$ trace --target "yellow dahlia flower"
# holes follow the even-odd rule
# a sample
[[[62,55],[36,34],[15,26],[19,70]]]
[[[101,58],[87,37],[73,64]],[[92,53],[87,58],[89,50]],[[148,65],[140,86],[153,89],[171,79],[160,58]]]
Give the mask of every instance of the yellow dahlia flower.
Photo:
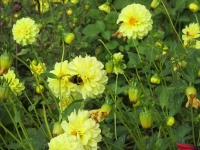
[[[68,65],[69,65],[67,60],[63,61],[65,62],[56,63],[54,68],[55,69],[49,72],[52,73],[58,77],[59,79],[52,78],[48,78],[47,81],[48,83],[49,81],[48,85],[51,90],[55,96],[60,98],[65,97],[69,97],[71,91],[75,91],[74,86],[75,88],[75,84],[71,83],[69,80],[70,74],[69,76]]]
[[[78,0],[70,0],[70,2],[74,4],[78,3]]]
[[[67,134],[76,136],[79,141],[83,144],[85,150],[86,149],[97,149],[97,144],[100,140],[101,142],[101,131],[99,127],[99,124],[94,121],[93,119],[89,118],[89,112],[85,110],[79,110],[77,114],[75,110],[68,117],[68,123],[67,121],[63,121],[61,124],[62,127]]]
[[[196,49],[200,49],[200,41],[196,41],[195,49],[196,47]]]
[[[84,150],[83,147],[83,145],[77,140],[76,136],[65,134],[67,133],[62,133],[64,134],[60,134],[59,136],[52,138],[48,144],[49,148],[49,150]]]
[[[126,66],[123,59],[124,55],[120,52],[119,53],[115,53],[113,56],[114,67],[113,72],[116,74],[123,74],[124,72],[124,68],[125,70]]]
[[[151,18],[151,14],[150,14],[149,10],[147,10],[145,6],[140,4],[130,4],[123,9],[119,15],[117,22],[117,24],[120,24],[119,31],[123,36],[127,36],[130,40],[130,38],[134,39],[138,38],[141,39],[148,34],[148,32],[152,30],[152,26],[153,22]]]
[[[4,74],[3,76],[9,84],[9,86],[11,90],[14,94],[14,95],[18,96],[16,95],[21,95],[23,89],[24,91],[25,87],[24,87],[23,83],[20,82],[18,78],[16,78],[16,73],[15,75],[14,71],[9,69],[7,74]]]
[[[69,68],[71,76],[72,75],[78,75],[79,79],[80,77],[82,81],[78,86],[77,84],[76,90],[81,93],[84,99],[85,99],[88,97],[92,97],[92,98],[104,92],[105,88],[105,84],[107,83],[108,78],[106,75],[106,71],[104,70],[102,70],[104,66],[103,64],[94,57],[87,56],[84,58],[81,56],[77,57],[75,57],[69,64]]]
[[[37,73],[39,76],[42,72],[43,74],[46,70],[46,66],[45,63],[43,63],[39,62],[38,64],[32,63],[30,64],[31,72],[32,74]]]
[[[187,42],[188,41],[192,40],[196,38],[200,37],[200,31],[199,24],[197,23],[190,23],[188,27],[187,25],[182,31],[183,32],[182,39]]]
[[[17,43],[22,45],[24,46],[30,44],[31,44],[35,41],[37,36],[38,36],[39,30],[38,26],[37,25],[36,23],[35,25],[35,21],[29,18],[21,18],[23,19],[17,20],[16,24],[13,25],[12,34],[13,32],[14,39]]]
[[[110,13],[110,8],[109,3],[105,3],[103,4],[98,7],[99,9],[99,10],[103,11],[107,13]]]
[[[40,12],[43,13],[47,12],[49,9],[49,0],[39,0],[40,6]],[[38,10],[38,5],[36,5],[35,8],[35,10],[39,11]]]

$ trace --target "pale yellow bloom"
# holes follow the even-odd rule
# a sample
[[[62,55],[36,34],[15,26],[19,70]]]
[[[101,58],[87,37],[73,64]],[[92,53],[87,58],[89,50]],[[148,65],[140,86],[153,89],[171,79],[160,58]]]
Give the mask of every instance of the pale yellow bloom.
[[[108,79],[107,75],[106,77],[106,72],[107,71],[103,70],[104,65],[94,57],[86,56],[84,58],[81,56],[77,57],[75,57],[69,64],[69,70],[71,75],[77,75],[82,79],[82,83],[79,85],[77,85],[76,90],[81,93],[84,99],[85,99],[88,97],[94,98],[96,96],[103,93],[105,89],[105,84],[107,83]]]
[[[49,148],[49,150],[84,150],[83,147],[83,145],[79,142],[81,141],[78,141],[76,136],[67,134],[68,133],[62,133],[64,134],[60,134],[59,136],[52,138],[48,144]]]
[[[5,4],[7,4],[11,1],[9,0],[3,0],[1,1]]]
[[[11,90],[14,94],[14,95],[18,96],[16,95],[21,95],[22,92],[25,88],[22,82],[21,83],[17,77],[16,79],[16,73],[15,75],[14,71],[9,69],[7,74],[3,74],[3,78],[5,78],[8,83]]]
[[[100,140],[101,142],[101,129],[99,128],[99,124],[94,121],[94,120],[88,117],[90,116],[87,110],[79,110],[77,114],[75,110],[68,117],[68,123],[67,121],[63,121],[61,124],[62,127],[67,134],[76,136],[79,141],[84,145],[84,149],[97,149],[97,144]]]
[[[43,13],[47,12],[49,9],[49,0],[39,0],[40,6],[40,12]],[[35,8],[35,10],[39,11],[38,10],[38,5],[36,5]]]
[[[42,63],[40,62],[36,65],[33,63],[30,64],[31,72],[33,74],[37,73],[39,76],[42,72],[43,74],[46,70],[46,66],[45,63]]]
[[[50,71],[50,73],[52,73],[58,77],[58,79],[54,78],[49,78],[47,79],[48,85],[51,90],[55,96],[60,98],[65,97],[69,97],[71,91],[75,91],[75,84],[69,81],[70,74],[69,76],[68,65],[69,65],[67,60],[64,61],[59,63],[56,63],[54,69],[55,70]]]
[[[70,2],[74,4],[78,3],[78,0],[70,0]]]
[[[196,47],[196,49],[200,49],[200,41],[196,41],[195,49]]]
[[[114,67],[113,72],[117,74],[123,74],[124,72],[124,68],[125,70],[126,66],[123,59],[124,55],[120,52],[119,53],[115,53],[113,56]]]
[[[105,3],[103,4],[98,7],[99,9],[100,10],[106,12],[106,13],[110,13],[110,7],[108,3]]]
[[[188,27],[187,25],[182,31],[183,32],[182,39],[187,42],[188,41],[192,40],[196,38],[200,37],[200,31],[199,24],[197,23],[190,23]]]
[[[120,24],[119,31],[123,36],[127,36],[130,40],[130,38],[134,39],[138,38],[141,39],[148,34],[148,32],[152,30],[152,26],[153,22],[151,18],[152,15],[150,14],[149,10],[147,10],[145,6],[140,4],[132,4],[127,6],[120,12],[117,22],[117,24]]]
[[[29,44],[33,44],[31,43],[35,42],[37,35],[38,37],[39,30],[37,25],[34,20],[33,20],[29,18],[23,18],[19,20],[17,20],[16,24],[13,25],[12,31],[14,38],[14,39],[17,43],[22,45],[24,46]]]

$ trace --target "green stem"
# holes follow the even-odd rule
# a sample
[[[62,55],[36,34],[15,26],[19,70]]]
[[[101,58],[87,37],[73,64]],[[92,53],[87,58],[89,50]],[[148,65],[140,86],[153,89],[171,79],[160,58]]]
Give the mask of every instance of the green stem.
[[[118,78],[118,74],[116,74],[116,78],[115,89],[115,95],[114,99],[115,107],[114,105],[115,109],[116,111],[117,103],[116,105],[117,94],[117,90]],[[114,113],[114,125],[115,137],[116,141],[117,139],[117,131],[116,118],[116,113]]]
[[[26,130],[25,131],[24,123],[23,125],[22,121],[20,117],[19,124],[21,129],[23,134],[25,135],[23,136],[27,139],[25,140],[29,140],[29,137]],[[9,98],[9,102],[10,100],[13,106],[12,108],[13,108],[15,114],[19,113],[17,111],[17,110],[16,106],[13,100],[14,99]],[[33,144],[29,143],[30,149],[33,150],[34,150],[32,145]]]
[[[43,115],[46,127],[50,138],[51,140],[52,136],[48,123],[46,113],[45,107],[46,106],[42,105],[43,109]]]
[[[112,58],[112,53],[110,51],[101,39],[98,39],[98,41],[100,41],[108,52],[111,56]]]
[[[17,132],[17,134],[20,140],[22,141],[22,138],[19,132],[17,125],[12,116],[6,105],[3,103],[4,106],[9,116],[12,121]]]
[[[0,122],[0,126],[4,129],[4,131],[10,135],[11,136],[13,136],[11,137],[17,141],[17,143],[19,143],[25,150],[29,150],[23,145],[23,143],[19,141],[17,137],[10,132],[2,123],[3,122]]]
[[[196,146],[195,135],[194,123],[193,114],[193,109],[192,105],[190,105],[191,116],[192,130],[192,134],[194,146],[195,144]]]
[[[175,28],[171,18],[167,9],[163,1],[161,1],[162,4],[165,10],[169,20],[172,27],[172,29],[173,29],[181,44],[184,45],[180,37]],[[186,53],[187,51],[184,46],[183,47],[185,50]]]
[[[39,127],[35,121],[30,115],[30,112],[29,114],[23,106],[23,108],[24,110],[32,121],[33,121],[37,128],[40,130],[40,129],[41,126],[42,131],[41,129],[41,133],[47,137],[46,133],[42,125],[37,112],[35,108],[35,106],[33,106],[33,104],[27,95],[25,91],[24,94],[31,105],[32,106],[36,116],[38,122],[40,126],[40,127]]]

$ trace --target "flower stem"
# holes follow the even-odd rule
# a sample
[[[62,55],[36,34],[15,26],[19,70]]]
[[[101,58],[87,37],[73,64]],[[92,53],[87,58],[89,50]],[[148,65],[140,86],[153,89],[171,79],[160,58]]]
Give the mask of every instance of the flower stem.
[[[112,54],[105,44],[101,39],[98,39],[98,41],[100,41],[108,52],[112,57]]]
[[[114,99],[115,107],[114,105],[115,109],[116,111],[117,106],[116,102],[117,96],[117,90],[118,78],[118,74],[116,74],[116,78],[115,89],[115,95]],[[114,113],[114,125],[115,137],[116,141],[117,139],[117,132],[116,119],[116,113]]]
[[[19,141],[17,137],[10,132],[2,123],[0,120],[0,125],[4,130],[4,131],[10,135],[11,136],[13,136],[11,137],[17,141],[17,143],[19,143],[25,150],[29,150],[23,145],[23,143]]]
[[[193,133],[195,133],[194,129],[194,125],[193,114],[193,109],[192,105],[190,105],[191,117],[192,129],[192,133],[193,141],[194,145],[196,145],[195,138],[195,134]]]
[[[42,105],[43,109],[43,115],[46,126],[50,139],[52,138],[52,134],[51,134],[50,130],[47,119],[46,112],[44,104]]]

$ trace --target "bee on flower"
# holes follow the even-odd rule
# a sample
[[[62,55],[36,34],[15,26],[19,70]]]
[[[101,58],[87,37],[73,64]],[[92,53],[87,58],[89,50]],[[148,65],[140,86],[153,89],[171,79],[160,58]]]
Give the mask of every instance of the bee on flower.
[[[108,79],[107,75],[106,77],[106,72],[107,71],[103,70],[104,65],[94,57],[86,56],[84,57],[80,56],[76,56],[69,64],[69,70],[70,76],[71,74],[73,78],[73,82],[76,86],[76,90],[82,94],[84,100],[85,99],[88,97],[90,97],[92,98],[98,95],[103,93],[105,89],[105,84],[107,83]]]

